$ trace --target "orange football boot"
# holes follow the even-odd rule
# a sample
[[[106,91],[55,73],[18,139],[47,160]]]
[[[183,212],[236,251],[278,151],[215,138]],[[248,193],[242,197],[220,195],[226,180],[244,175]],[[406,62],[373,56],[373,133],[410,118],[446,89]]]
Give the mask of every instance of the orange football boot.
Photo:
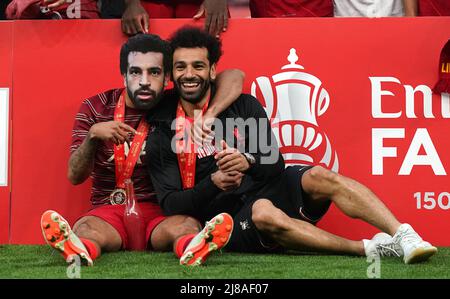
[[[233,219],[228,213],[221,213],[206,223],[205,227],[191,240],[180,259],[180,265],[193,266],[198,266],[204,263],[209,255],[214,251],[221,249],[227,244],[231,236],[233,229]]]
[[[41,227],[44,238],[48,244],[56,250],[60,251],[67,263],[71,263],[74,262],[75,256],[79,256],[81,260],[89,266],[93,266],[93,262],[86,248],[82,242],[71,229],[68,223],[61,215],[54,211],[50,210],[44,212],[41,218]]]

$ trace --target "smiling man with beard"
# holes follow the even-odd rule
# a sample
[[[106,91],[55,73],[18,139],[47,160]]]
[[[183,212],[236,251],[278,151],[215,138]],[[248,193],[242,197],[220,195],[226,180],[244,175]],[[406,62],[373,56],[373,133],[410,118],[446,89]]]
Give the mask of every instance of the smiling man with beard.
[[[178,56],[174,52],[174,68],[173,72],[175,85],[180,97],[194,105],[204,100],[206,93],[209,92],[209,87],[211,84],[211,80],[215,79],[215,67],[214,65],[210,75],[210,71],[206,64],[202,61],[194,61],[192,67],[196,72],[189,71],[182,75],[179,74],[187,68],[186,62],[177,60]],[[194,51],[191,51],[187,54],[188,58],[194,59],[195,55]],[[206,52],[206,49],[202,50]]]
[[[72,135],[71,154],[68,167],[68,178],[73,185],[81,184],[91,175],[93,184],[91,194],[92,209],[78,218],[72,231],[67,221],[55,211],[46,211],[41,217],[41,229],[46,242],[61,253],[67,262],[73,262],[77,256],[86,264],[91,265],[101,252],[105,252],[132,249],[124,222],[125,180],[133,179],[136,200],[140,203],[146,228],[145,235],[146,249],[158,251],[182,250],[200,229],[200,225],[195,218],[180,215],[169,217],[165,217],[159,205],[148,173],[145,159],[140,160],[144,153],[146,135],[152,133],[152,128],[145,120],[146,115],[157,106],[164,95],[164,89],[169,80],[171,65],[171,53],[169,44],[155,35],[148,34],[131,37],[122,47],[120,54],[120,70],[124,80],[125,88],[113,89],[89,98],[83,102],[76,116]],[[238,70],[223,71],[220,89],[212,103],[209,113],[216,115],[236,99],[242,90],[243,74]]]

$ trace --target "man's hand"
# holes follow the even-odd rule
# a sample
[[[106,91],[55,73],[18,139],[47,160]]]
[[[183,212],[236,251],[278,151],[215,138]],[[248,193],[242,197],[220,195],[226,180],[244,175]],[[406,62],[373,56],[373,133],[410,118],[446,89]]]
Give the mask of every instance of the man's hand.
[[[203,116],[200,114],[194,118],[194,123],[191,127],[191,135],[192,133],[194,143],[200,146],[207,144],[212,144],[214,137],[214,133],[211,128],[214,122],[215,118],[206,112]]]
[[[214,184],[219,188],[224,191],[227,191],[235,189],[239,187],[242,181],[243,174],[237,171],[236,171],[225,173],[219,170],[213,174],[212,173],[211,178]]]
[[[123,33],[130,35],[134,35],[138,33],[148,33],[149,23],[149,17],[145,9],[141,5],[139,0],[129,0],[125,2],[126,4],[126,8],[122,16],[121,24]]]
[[[48,5],[46,6],[50,9],[54,9],[59,7],[64,4],[69,3],[69,0],[44,0],[42,1],[43,5]],[[70,3],[72,2],[71,0]]]
[[[88,138],[95,140],[100,140],[106,142],[112,142],[117,145],[122,144],[127,140],[129,140],[129,133],[136,134],[136,130],[126,124],[120,122],[114,121],[107,122],[102,122],[94,124],[90,129],[88,134]]]
[[[244,155],[236,149],[228,146],[225,141],[222,140],[221,143],[222,147],[222,151],[215,155],[215,159],[218,161],[217,163],[219,170],[225,173],[237,171],[242,173],[249,169],[250,165]]]
[[[228,15],[227,0],[204,0],[204,1],[196,15],[193,18],[197,20],[203,16],[206,16],[205,25],[205,30],[214,36],[218,37],[222,31],[226,31],[228,24]]]

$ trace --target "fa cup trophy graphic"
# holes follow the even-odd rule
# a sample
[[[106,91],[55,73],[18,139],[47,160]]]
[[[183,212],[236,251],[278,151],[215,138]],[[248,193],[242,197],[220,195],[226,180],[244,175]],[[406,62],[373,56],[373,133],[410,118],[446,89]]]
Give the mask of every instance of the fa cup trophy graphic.
[[[329,138],[318,125],[317,118],[325,113],[330,103],[329,93],[322,86],[322,82],[316,77],[303,71],[304,67],[297,64],[298,58],[296,50],[292,48],[287,59],[290,63],[282,67],[283,72],[267,77],[263,76],[256,78],[251,87],[251,93],[262,103],[271,122],[273,132],[277,139],[280,150],[285,160],[286,165],[322,165],[337,172],[339,167],[337,154],[331,145]]]

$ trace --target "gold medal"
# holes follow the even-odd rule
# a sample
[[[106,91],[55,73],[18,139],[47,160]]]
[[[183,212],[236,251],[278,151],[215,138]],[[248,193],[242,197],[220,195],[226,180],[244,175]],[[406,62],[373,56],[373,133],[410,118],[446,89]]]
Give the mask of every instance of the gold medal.
[[[111,193],[110,197],[110,201],[111,205],[120,205],[125,203],[126,199],[126,191],[123,189],[117,188]]]

